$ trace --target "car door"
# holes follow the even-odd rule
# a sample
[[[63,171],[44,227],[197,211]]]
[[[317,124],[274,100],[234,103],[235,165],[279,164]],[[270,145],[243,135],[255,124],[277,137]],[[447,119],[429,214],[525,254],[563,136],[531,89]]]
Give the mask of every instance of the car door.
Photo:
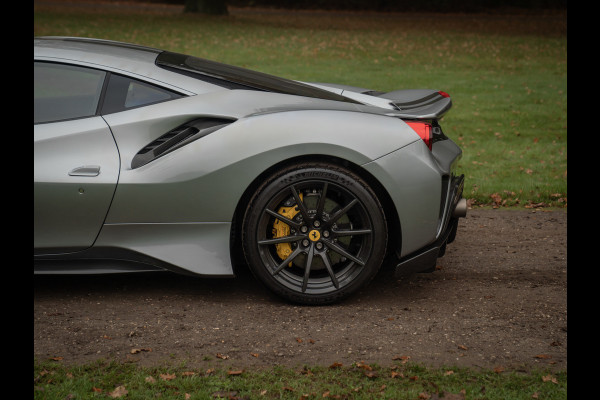
[[[34,62],[34,254],[54,254],[78,251],[90,247],[94,242],[101,228],[111,203],[119,176],[119,153],[110,129],[104,120],[97,112],[106,75],[104,71],[65,64],[45,62]]]

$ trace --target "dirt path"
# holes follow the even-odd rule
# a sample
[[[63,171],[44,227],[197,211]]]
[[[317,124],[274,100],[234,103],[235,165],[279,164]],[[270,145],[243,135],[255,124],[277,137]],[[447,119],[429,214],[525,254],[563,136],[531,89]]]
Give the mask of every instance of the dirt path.
[[[362,292],[341,304],[324,307],[303,307],[290,305],[272,297],[249,274],[236,279],[198,279],[168,274],[34,278],[34,355],[38,358],[63,357],[64,363],[82,363],[102,358],[148,365],[185,363],[193,368],[245,368],[273,366],[328,365],[337,362],[348,365],[355,361],[392,365],[395,357],[408,356],[410,361],[433,366],[448,365],[514,369],[549,368],[555,370],[567,370],[567,211],[470,210],[468,217],[461,220],[457,239],[438,262],[439,270],[431,274],[417,274],[396,280],[390,272],[383,272]]]

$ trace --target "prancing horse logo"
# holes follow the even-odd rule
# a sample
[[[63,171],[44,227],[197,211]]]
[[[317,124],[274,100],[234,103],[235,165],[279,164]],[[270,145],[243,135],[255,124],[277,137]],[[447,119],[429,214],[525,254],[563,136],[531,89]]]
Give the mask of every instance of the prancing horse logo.
[[[309,234],[309,239],[314,242],[318,241],[320,238],[320,232],[317,230],[311,230]]]

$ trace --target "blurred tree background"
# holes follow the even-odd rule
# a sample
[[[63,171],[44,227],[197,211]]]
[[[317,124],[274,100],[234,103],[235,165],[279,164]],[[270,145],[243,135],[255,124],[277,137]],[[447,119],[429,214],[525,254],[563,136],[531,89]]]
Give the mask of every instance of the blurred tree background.
[[[567,0],[419,0],[302,0],[166,0],[144,0],[148,2],[175,4],[185,4],[185,12],[200,12],[212,14],[227,14],[227,5],[237,7],[258,7],[292,9],[348,10],[357,11],[402,12],[461,12],[465,13],[476,12],[486,12],[518,10],[538,11],[543,10],[567,10]]]

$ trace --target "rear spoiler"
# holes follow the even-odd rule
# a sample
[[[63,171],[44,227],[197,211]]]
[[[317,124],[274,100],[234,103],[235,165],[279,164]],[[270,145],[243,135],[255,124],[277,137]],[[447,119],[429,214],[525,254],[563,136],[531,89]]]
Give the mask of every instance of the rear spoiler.
[[[421,119],[439,119],[451,108],[452,104],[450,96],[445,92],[427,89],[416,89],[412,90],[400,90],[384,93],[376,93],[375,97],[391,100],[391,102],[398,110],[400,114],[394,114],[402,118]]]
[[[315,86],[338,94],[365,104],[386,108],[394,109],[394,112],[387,114],[402,118],[413,119],[439,119],[451,108],[452,104],[450,96],[446,93],[441,91],[428,89],[398,90],[385,93],[365,88],[339,84],[310,82],[309,85]]]

